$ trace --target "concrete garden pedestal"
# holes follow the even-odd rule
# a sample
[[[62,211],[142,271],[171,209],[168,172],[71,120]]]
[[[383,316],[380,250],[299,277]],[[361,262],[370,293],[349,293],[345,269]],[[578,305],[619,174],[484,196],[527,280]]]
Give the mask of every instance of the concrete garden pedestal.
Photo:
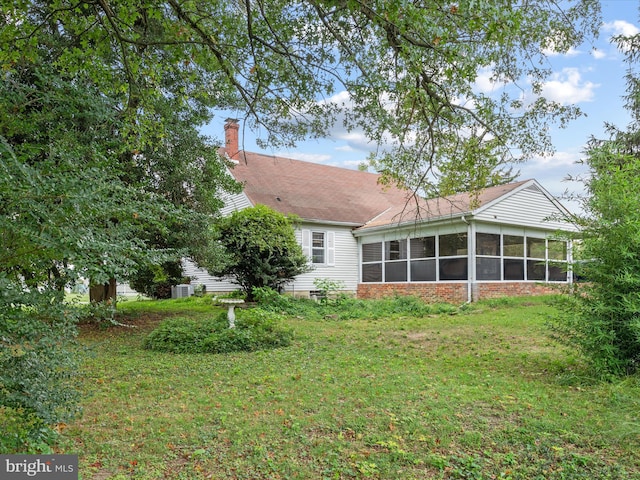
[[[228,305],[227,317],[229,322],[229,328],[235,328],[235,318],[236,320],[234,308],[238,305],[244,303],[244,300],[240,299],[230,298],[225,298],[217,300],[222,304]]]

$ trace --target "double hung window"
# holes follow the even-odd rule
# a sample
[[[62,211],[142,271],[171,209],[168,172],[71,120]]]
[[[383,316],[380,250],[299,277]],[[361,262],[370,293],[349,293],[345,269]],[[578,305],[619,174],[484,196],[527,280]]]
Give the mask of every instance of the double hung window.
[[[305,230],[302,230],[302,245],[304,254],[308,257],[313,265],[318,265],[333,266],[335,263],[335,232],[330,231],[310,230]]]

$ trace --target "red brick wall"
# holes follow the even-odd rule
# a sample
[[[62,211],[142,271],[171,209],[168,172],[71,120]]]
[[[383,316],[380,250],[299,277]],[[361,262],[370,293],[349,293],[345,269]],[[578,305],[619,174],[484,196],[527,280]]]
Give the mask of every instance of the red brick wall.
[[[429,302],[444,302],[456,304],[468,301],[467,283],[457,283],[436,282],[432,283],[391,283],[379,284],[367,283],[358,285],[357,298],[380,298],[398,295],[411,295],[419,297]],[[507,296],[516,296],[539,295],[558,293],[567,284],[547,284],[531,282],[494,282],[490,283],[476,283],[472,288],[473,300],[495,298]]]
[[[550,283],[550,284],[531,282],[498,282],[494,283],[477,283],[474,287],[474,300],[481,299],[497,298],[507,296],[530,296],[552,294],[556,294],[562,292],[568,285],[564,283]]]
[[[429,302],[463,303],[467,301],[467,283],[437,283],[391,283],[377,284],[367,283],[358,285],[357,294],[358,298],[378,298],[389,297],[397,295],[411,295],[419,297]]]

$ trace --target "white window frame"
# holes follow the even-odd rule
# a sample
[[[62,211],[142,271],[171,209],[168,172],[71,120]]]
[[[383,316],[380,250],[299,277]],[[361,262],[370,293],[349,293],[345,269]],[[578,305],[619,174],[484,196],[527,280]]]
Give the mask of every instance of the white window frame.
[[[335,232],[326,230],[306,229],[302,229],[302,244],[303,252],[311,264],[317,266],[335,266]],[[318,263],[313,262],[313,234],[322,234],[324,239],[324,262]]]

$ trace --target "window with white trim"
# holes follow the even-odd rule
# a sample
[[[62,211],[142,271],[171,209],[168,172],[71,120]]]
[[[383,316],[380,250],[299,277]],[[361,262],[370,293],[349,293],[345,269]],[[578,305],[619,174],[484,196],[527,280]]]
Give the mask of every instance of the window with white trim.
[[[315,265],[322,265],[331,266],[335,265],[335,232],[330,231],[310,230],[302,230],[302,245],[304,254],[309,258],[311,263]]]
[[[325,232],[311,232],[311,253],[312,263],[317,264],[325,264]]]
[[[477,232],[476,237],[476,279],[481,280],[530,281],[567,281],[567,251],[568,247],[566,241],[526,236],[486,233]]]

